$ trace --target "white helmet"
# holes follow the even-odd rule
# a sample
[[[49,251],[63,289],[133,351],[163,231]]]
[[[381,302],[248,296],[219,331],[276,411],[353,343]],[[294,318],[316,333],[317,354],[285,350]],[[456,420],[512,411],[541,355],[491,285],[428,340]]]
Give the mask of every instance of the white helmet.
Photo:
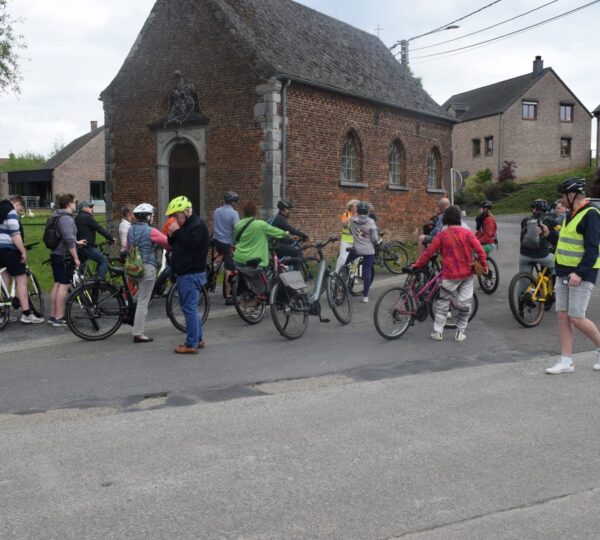
[[[153,206],[148,203],[142,203],[135,207],[133,211],[133,215],[140,214],[151,214],[155,213],[155,210]]]

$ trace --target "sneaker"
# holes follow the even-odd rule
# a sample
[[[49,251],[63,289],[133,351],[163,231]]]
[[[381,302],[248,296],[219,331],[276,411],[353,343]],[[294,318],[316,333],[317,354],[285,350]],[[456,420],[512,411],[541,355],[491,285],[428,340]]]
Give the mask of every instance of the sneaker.
[[[20,319],[20,322],[26,324],[37,324],[45,322],[43,317],[38,317],[33,313],[31,313],[28,315],[23,314]]]
[[[363,297],[362,300],[363,303],[367,303],[369,302],[369,298],[367,297]]]
[[[465,332],[458,330],[457,330],[455,334],[455,338],[454,338],[456,342],[462,342],[466,340],[467,338]]]
[[[550,368],[548,368],[544,371],[548,374],[572,373],[574,372],[574,365],[562,362],[558,362]]]
[[[443,334],[442,332],[438,332],[434,331],[430,334],[430,338],[437,341],[442,341],[443,339]]]
[[[600,371],[600,350],[597,352],[595,364],[594,362],[593,366],[593,370],[596,371]]]
[[[64,317],[62,318],[54,319],[53,323],[52,321],[52,326],[57,327],[62,327],[67,325],[67,323]]]
[[[234,302],[232,297],[227,297],[225,300],[225,305],[228,306],[234,305]]]
[[[47,319],[47,323],[51,325],[56,321],[56,318],[52,316],[51,316]]]
[[[180,344],[175,347],[174,352],[180,354],[198,354],[198,350],[196,348],[187,346],[186,344]]]

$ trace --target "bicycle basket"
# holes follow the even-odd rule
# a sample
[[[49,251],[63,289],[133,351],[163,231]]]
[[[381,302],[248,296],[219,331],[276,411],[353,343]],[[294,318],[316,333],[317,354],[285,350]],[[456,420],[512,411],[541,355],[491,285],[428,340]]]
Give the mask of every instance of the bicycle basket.
[[[262,295],[267,293],[267,279],[264,270],[250,267],[239,268],[240,274],[247,288],[255,295]]]

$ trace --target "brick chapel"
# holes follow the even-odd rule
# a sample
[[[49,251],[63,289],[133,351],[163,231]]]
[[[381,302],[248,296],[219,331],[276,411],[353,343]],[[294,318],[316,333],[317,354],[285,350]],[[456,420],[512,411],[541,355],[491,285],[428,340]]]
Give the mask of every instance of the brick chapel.
[[[412,237],[420,223],[430,216],[442,191],[442,177],[451,167],[451,132],[454,121],[426,92],[377,37],[290,0],[157,0],[137,39],[118,74],[101,95],[105,112],[107,214],[117,214],[121,206],[149,202],[159,208],[161,216],[170,198],[183,193],[192,199],[196,212],[209,221],[227,189],[237,191],[244,200],[252,199],[260,203],[263,217],[272,215],[280,198],[290,199],[295,205],[290,221],[318,240],[339,232],[339,217],[349,199],[369,200],[375,207],[380,227],[391,237]]]

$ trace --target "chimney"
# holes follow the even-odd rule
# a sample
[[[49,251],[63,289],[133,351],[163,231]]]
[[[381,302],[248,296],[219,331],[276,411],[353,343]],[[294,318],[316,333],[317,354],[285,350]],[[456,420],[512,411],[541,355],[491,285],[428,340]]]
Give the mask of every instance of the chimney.
[[[90,121],[91,131],[93,131],[98,128],[98,122],[96,121]]]
[[[544,69],[542,57],[540,56],[536,56],[534,61],[533,64],[533,75],[536,76],[540,74],[543,70]]]

